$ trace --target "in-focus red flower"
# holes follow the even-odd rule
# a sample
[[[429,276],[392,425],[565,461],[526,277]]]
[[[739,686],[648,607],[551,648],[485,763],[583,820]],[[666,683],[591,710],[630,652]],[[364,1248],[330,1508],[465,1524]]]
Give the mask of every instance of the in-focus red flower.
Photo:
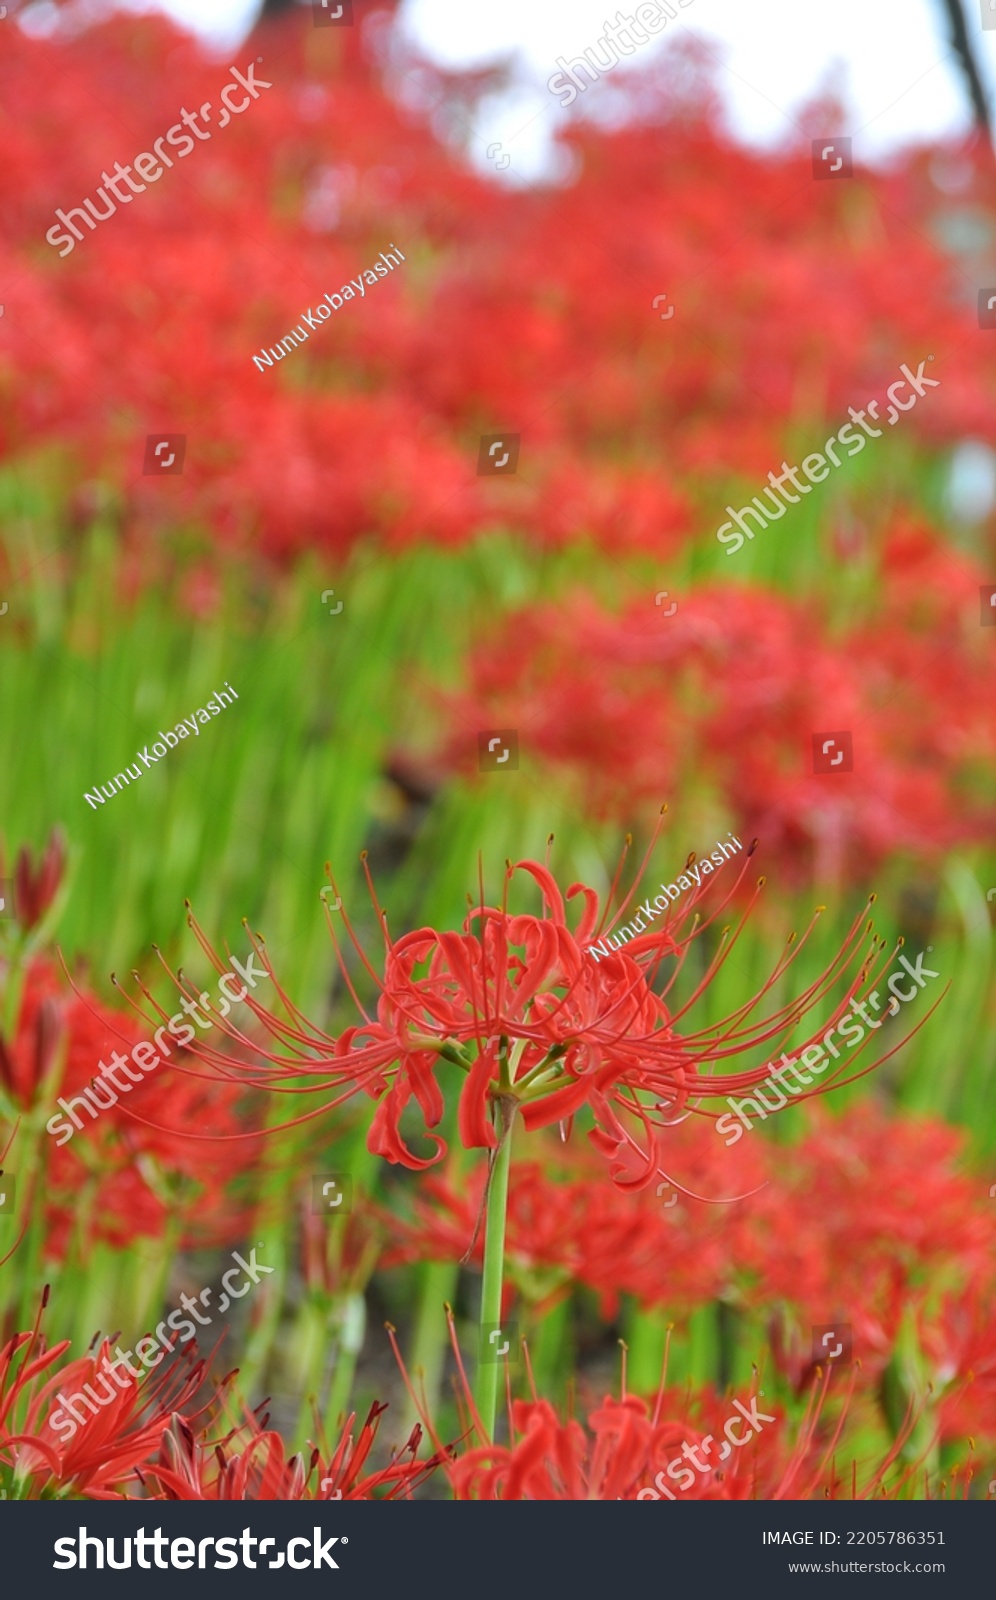
[[[883,947],[859,916],[827,969],[797,996],[765,1015],[755,1015],[808,941],[817,917],[798,944],[793,939],[764,988],[728,1016],[695,1030],[685,1020],[727,958],[737,936],[724,931],[706,971],[683,1003],[668,1003],[692,941],[712,925],[730,895],[701,921],[697,910],[709,884],[691,890],[675,908],[667,895],[649,897],[634,915],[635,886],[616,904],[621,866],[603,904],[596,890],[575,882],[565,895],[582,906],[574,927],[567,920],[565,900],[548,866],[529,860],[507,865],[502,905],[474,908],[459,932],[423,927],[393,940],[369,879],[371,897],[384,941],[382,977],[363,953],[344,910],[342,921],[378,993],[375,1015],[333,1037],[306,1020],[273,978],[287,1018],[270,1013],[253,997],[247,1003],[277,1047],[262,1050],[225,1019],[220,1030],[239,1045],[238,1056],[201,1040],[196,1053],[225,1078],[297,1095],[320,1091],[324,1102],[285,1124],[306,1122],[362,1090],[378,1102],[367,1141],[371,1151],[415,1169],[431,1166],[445,1154],[446,1142],[435,1132],[444,1112],[443,1073],[462,1074],[457,1121],[463,1146],[493,1150],[516,1116],[528,1131],[565,1123],[587,1106],[596,1121],[589,1138],[609,1161],[615,1182],[636,1187],[668,1176],[663,1146],[667,1128],[688,1112],[711,1115],[702,1101],[747,1090],[770,1075],[770,1060],[720,1073],[716,1068],[761,1049],[776,1057],[803,1018],[839,984],[846,986],[815,1034],[793,1047],[801,1053],[838,1022],[866,981],[871,985]],[[413,1153],[402,1134],[401,1119],[413,1100],[436,1149],[428,1158]],[[539,888],[543,914],[515,914],[508,909],[509,888],[520,872]],[[326,901],[326,916],[349,991],[362,1009]],[[848,1081],[849,1062],[832,1069],[811,1093]],[[201,944],[220,972],[225,966],[191,918]],[[262,1056],[262,1065],[246,1066],[245,1046]],[[261,940],[253,940],[257,953],[273,973]],[[746,919],[764,879],[747,902]],[[732,889],[748,870],[746,858]]]

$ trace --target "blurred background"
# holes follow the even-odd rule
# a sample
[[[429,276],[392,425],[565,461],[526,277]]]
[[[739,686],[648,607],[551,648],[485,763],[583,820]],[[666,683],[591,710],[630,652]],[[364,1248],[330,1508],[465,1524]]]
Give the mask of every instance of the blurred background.
[[[278,1424],[295,1447],[379,1394],[407,1407],[381,1327],[386,1315],[446,1408],[444,1299],[473,1318],[478,1268],[459,1265],[473,1230],[477,1161],[459,1153],[431,1180],[386,1168],[364,1149],[368,1110],[343,1111],[268,1140],[192,1145],[181,1130],[259,1133],[280,1109],[174,1073],[140,1090],[157,1133],[118,1109],[56,1156],[43,1127],[61,1087],[88,1080],[113,1036],[146,1037],[110,977],[176,1008],[153,946],[201,988],[211,971],[186,923],[188,900],[210,944],[245,955],[247,917],[297,1005],[334,1033],[355,1019],[318,899],[327,860],[363,938],[377,935],[358,856],[368,857],[392,930],[459,926],[479,880],[497,898],[504,860],[551,855],[559,880],[608,888],[626,834],[644,846],[666,801],[653,885],[733,830],[767,883],[732,959],[699,1003],[706,1027],[764,984],[789,936],[827,909],[776,1003],[818,978],[871,893],[882,938],[931,955],[948,992],[936,1016],[826,1111],[791,1109],[728,1155],[709,1129],[676,1131],[679,1171],[716,1199],[769,1183],[761,1198],[725,1206],[604,1196],[584,1154],[522,1143],[522,1231],[510,1295],[552,1399],[577,1379],[611,1386],[625,1337],[634,1388],[653,1388],[669,1323],[673,1382],[717,1395],[767,1361],[781,1374],[788,1416],[804,1391],[811,1326],[846,1319],[866,1364],[852,1456],[871,1461],[919,1420],[902,1459],[971,1480],[968,1416],[986,1468],[996,1470],[996,1344],[992,1330],[996,729],[996,423],[996,182],[991,129],[996,40],[983,3],[840,3],[817,17],[781,1],[681,0],[660,36],[605,65],[603,0],[481,11],[447,0],[355,1],[340,26],[311,5],[37,3],[0,19],[5,159],[0,176],[0,822],[7,907],[0,1107],[17,1212],[0,1216],[4,1334],[29,1325],[45,1281],[55,1285],[45,1328],[81,1354],[97,1329],[142,1329],[251,1237],[279,1268],[225,1335],[249,1405],[272,1393]],[[260,89],[228,124],[204,115],[194,148],[91,228],[51,241],[116,163],[130,163],[253,64]],[[866,446],[735,550],[716,530],[867,407]],[[85,800],[228,682],[238,701],[120,792]],[[349,1222],[309,1212],[309,1175],[350,1170],[361,1198]],[[303,316],[395,249],[402,259],[310,331]],[[887,391],[906,366],[934,384],[890,427]],[[572,99],[547,83],[590,49],[603,63]],[[850,735],[851,771],[816,768],[813,739]],[[845,139],[849,161],[835,173],[818,152]],[[683,981],[689,994],[711,953],[706,940]],[[486,752],[497,734],[516,756],[501,767]]]

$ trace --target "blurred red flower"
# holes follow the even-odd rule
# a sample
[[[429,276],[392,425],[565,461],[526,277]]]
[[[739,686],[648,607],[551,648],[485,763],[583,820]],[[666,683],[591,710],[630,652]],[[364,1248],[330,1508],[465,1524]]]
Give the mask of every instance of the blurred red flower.
[[[883,550],[883,563],[898,585],[872,619],[854,625],[850,638],[831,638],[815,607],[757,588],[710,585],[686,597],[665,623],[647,594],[612,616],[585,592],[506,617],[470,654],[467,688],[447,696],[450,727],[440,759],[468,775],[480,727],[516,727],[523,747],[563,784],[567,801],[597,818],[632,816],[637,807],[649,812],[663,793],[681,792],[689,809],[700,796],[736,816],[741,833],[761,839],[766,855],[798,873],[803,866],[823,881],[865,874],[901,850],[932,857],[957,842],[987,838],[992,829],[992,753],[996,748],[996,713],[969,640],[959,638],[959,614],[978,579],[970,564],[950,553],[921,527],[900,523]],[[812,737],[819,729],[846,729],[853,734],[855,770],[826,779],[811,770]]]
[[[769,153],[739,149],[726,134],[707,56],[694,42],[628,79],[627,115],[611,128],[600,119],[570,124],[559,140],[571,181],[512,191],[476,174],[440,140],[433,118],[445,104],[467,113],[499,75],[444,73],[413,57],[385,0],[367,27],[342,30],[335,54],[315,56],[305,16],[289,12],[253,39],[272,87],[225,131],[208,120],[206,143],[78,242],[67,260],[45,239],[57,215],[95,193],[101,170],[153,147],[187,103],[216,103],[223,67],[162,17],[117,15],[43,36],[10,22],[0,63],[0,89],[11,127],[0,192],[8,223],[0,253],[6,308],[0,331],[0,394],[18,394],[0,410],[0,445],[20,455],[56,440],[121,497],[135,555],[151,576],[155,543],[144,536],[166,516],[198,523],[224,547],[285,558],[309,546],[344,553],[359,541],[464,543],[497,523],[516,527],[534,547],[590,536],[607,548],[662,552],[701,515],[718,525],[736,473],[754,482],[782,459],[791,434],[844,416],[923,351],[935,351],[944,386],[906,424],[920,440],[994,439],[991,378],[976,359],[971,306],[961,302],[950,260],[931,238],[948,199],[919,151],[887,173],[862,171],[860,218],[843,187],[810,182],[808,143]],[[356,315],[315,333],[285,370],[259,373],[251,354],[298,324],[304,311],[394,240],[412,264],[380,291],[376,315]],[[529,443],[522,473],[493,498],[474,472],[477,441],[488,425],[514,428]],[[153,485],[139,471],[145,434],[157,426],[189,434],[185,474]],[[396,104],[385,86],[395,73],[419,88],[419,103]],[[985,166],[965,155],[970,192],[985,193]],[[652,302],[665,290],[675,319],[663,322]]]
[[[14,1134],[6,1164],[15,1167],[20,1139],[27,1139],[27,1122],[39,1125],[41,1159],[47,1172],[40,1201],[46,1212],[46,1249],[51,1259],[62,1259],[73,1238],[86,1251],[96,1239],[124,1246],[139,1235],[161,1236],[169,1223],[181,1222],[181,1239],[192,1244],[221,1243],[243,1236],[250,1209],[232,1188],[245,1159],[223,1142],[208,1152],[192,1148],[188,1140],[135,1118],[131,1107],[154,1108],[166,1124],[213,1126],[219,1134],[245,1129],[244,1094],[221,1083],[206,1083],[161,1063],[153,1082],[146,1079],[62,1144],[40,1130],[56,1108],[55,1100],[81,1094],[116,1048],[129,1049],[144,1036],[130,1015],[111,1010],[83,989],[67,994],[64,979],[53,960],[37,955],[25,971],[13,1039],[0,1038],[0,1093],[6,1094],[13,1116],[20,1114],[25,1126]],[[18,1201],[28,1208],[33,1199],[24,1193]]]

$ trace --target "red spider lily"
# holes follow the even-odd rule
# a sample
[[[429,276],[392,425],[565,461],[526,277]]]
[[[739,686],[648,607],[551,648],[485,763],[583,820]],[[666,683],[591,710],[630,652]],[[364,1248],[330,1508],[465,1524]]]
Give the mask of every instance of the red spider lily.
[[[246,1208],[235,1203],[229,1187],[243,1164],[223,1143],[206,1160],[179,1137],[142,1124],[125,1114],[131,1102],[156,1105],[175,1125],[210,1122],[220,1134],[245,1126],[237,1112],[240,1096],[221,1083],[209,1086],[173,1070],[165,1060],[155,1071],[155,1082],[144,1081],[108,1105],[106,1080],[101,1079],[101,1114],[92,1121],[85,1104],[76,1110],[83,1124],[68,1142],[42,1135],[47,1248],[55,1259],[64,1255],[83,1215],[87,1217],[87,1237],[123,1245],[139,1234],[159,1237],[169,1221],[183,1220],[182,1237],[196,1244],[227,1241],[244,1233]],[[126,1053],[143,1037],[130,1016],[111,1010],[80,986],[69,995],[54,962],[40,955],[26,969],[12,1039],[0,1038],[0,1104],[15,1117],[43,1124],[55,1111],[57,1123],[72,1127],[55,1102],[80,1096],[99,1074],[100,1062],[110,1063],[115,1049]]]
[[[447,696],[450,725],[440,756],[453,768],[466,769],[475,729],[515,725],[552,780],[586,815],[620,817],[668,792],[720,795],[723,809],[739,818],[744,837],[759,836],[767,854],[788,866],[810,865],[822,881],[870,870],[900,847],[929,858],[960,840],[990,837],[993,809],[977,771],[996,746],[996,714],[973,642],[958,635],[959,608],[985,577],[984,571],[951,551],[923,527],[904,517],[890,526],[881,557],[884,581],[869,615],[851,620],[844,640],[831,633],[817,605],[762,589],[713,584],[687,596],[667,623],[641,593],[614,615],[588,593],[575,593],[509,615],[471,649],[467,688]],[[812,736],[819,728],[851,729],[859,756],[854,772],[837,775],[832,785],[811,771]]]
[[[730,1153],[705,1119],[690,1119],[670,1132],[669,1166],[681,1173],[682,1195],[660,1182],[655,1189],[627,1190],[603,1182],[599,1158],[580,1147],[561,1144],[543,1152],[544,1160],[512,1162],[505,1244],[506,1291],[521,1295],[539,1320],[578,1283],[598,1294],[602,1319],[614,1321],[623,1294],[632,1295],[642,1307],[664,1307],[677,1314],[730,1293],[735,1271],[735,1221],[721,1201],[730,1189],[749,1192],[763,1182],[769,1169],[764,1141],[746,1141]],[[486,1174],[480,1165],[471,1174],[448,1172],[423,1177],[411,1201],[411,1215],[381,1212],[391,1236],[381,1265],[432,1260],[482,1262],[483,1242],[479,1236],[469,1250],[483,1202]],[[690,1198],[689,1187],[711,1202]]]
[[[990,1280],[991,1228],[982,1181],[959,1169],[965,1150],[965,1137],[937,1120],[885,1115],[875,1104],[853,1107],[838,1118],[813,1112],[814,1125],[796,1146],[769,1148],[771,1182],[730,1214],[728,1249],[737,1266],[738,1298],[757,1311],[773,1304],[791,1307],[802,1332],[795,1341],[775,1322],[776,1352],[798,1388],[807,1386],[813,1366],[809,1327],[835,1318],[851,1324],[855,1354],[861,1358],[866,1382],[875,1381],[892,1356],[903,1320],[913,1312],[937,1359],[935,1370],[939,1386],[956,1370],[966,1374],[973,1361],[947,1367],[941,1330],[950,1315],[951,1297]]]
[[[150,149],[185,99],[218,102],[219,65],[160,17],[117,17],[87,28],[76,11],[72,35],[41,36],[10,27],[0,62],[0,94],[18,131],[4,175],[3,279],[10,301],[2,335],[22,401],[4,408],[3,431],[16,450],[67,438],[91,468],[124,490],[135,536],[130,563],[147,569],[162,498],[134,485],[134,439],[122,435],[121,416],[209,417],[217,449],[174,484],[182,507],[211,526],[221,544],[259,542],[281,558],[306,546],[344,547],[373,532],[394,546],[427,536],[451,545],[477,536],[490,503],[466,465],[482,417],[512,418],[540,444],[536,484],[522,484],[513,519],[535,546],[585,535],[655,552],[685,516],[682,477],[709,484],[716,512],[728,497],[716,464],[760,479],[783,458],[788,427],[825,413],[841,419],[930,337],[945,384],[904,423],[919,436],[992,439],[991,383],[975,358],[968,311],[951,294],[949,260],[931,241],[931,226],[951,202],[931,180],[937,153],[917,151],[888,175],[861,173],[868,227],[846,225],[846,193],[809,182],[808,151],[749,153],[728,140],[701,55],[649,71],[640,88],[643,111],[631,126],[574,125],[565,137],[576,180],[522,196],[470,173],[435,135],[430,117],[394,104],[356,30],[344,29],[334,55],[316,57],[298,14],[273,22],[258,43],[272,87],[241,117],[127,206],[83,235],[66,262],[45,239],[57,212],[91,199],[119,127],[134,129],[134,150]],[[390,241],[401,218],[405,237],[426,241],[416,294],[400,275],[376,288],[377,306],[338,318],[328,337],[314,330],[287,370],[255,371],[247,353],[271,343],[326,291],[349,279]],[[427,105],[479,98],[487,80],[435,73],[418,63]],[[681,321],[661,322],[651,303],[664,283]],[[404,44],[393,30],[377,58],[395,61]],[[38,80],[52,84],[42,109],[30,91]],[[261,434],[276,442],[265,458],[252,445]],[[696,87],[687,96],[674,88],[684,73]],[[56,331],[49,342],[31,338],[38,325]]]
[[[533,1392],[531,1401],[508,1401],[509,1445],[491,1442],[475,1407],[461,1360],[452,1314],[448,1311],[449,1333],[458,1369],[458,1392],[467,1420],[464,1449],[443,1446],[410,1382],[391,1327],[389,1333],[408,1391],[439,1451],[442,1467],[458,1500],[582,1500],[807,1499],[817,1495],[841,1498],[836,1455],[847,1411],[846,1402],[835,1424],[824,1423],[822,1412],[827,1382],[815,1383],[793,1441],[788,1438],[789,1426],[780,1405],[763,1399],[756,1386],[739,1402],[704,1391],[694,1398],[700,1421],[691,1421],[689,1394],[666,1390],[664,1378],[652,1404],[627,1393],[624,1360],[621,1397],[608,1397],[591,1409],[584,1424],[573,1418],[562,1420],[552,1405]],[[862,1471],[861,1498],[880,1492],[909,1435],[908,1425],[875,1469]],[[856,1467],[851,1482],[857,1489]]]
[[[403,1448],[393,1454],[388,1466],[365,1477],[361,1475],[374,1442],[380,1418],[386,1406],[374,1404],[355,1442],[352,1433],[355,1416],[349,1418],[335,1447],[328,1455],[327,1465],[323,1466],[319,1460],[319,1489],[317,1498],[328,1499],[396,1498],[406,1496],[439,1465],[440,1457],[436,1455],[421,1463],[415,1459],[422,1440],[422,1428],[416,1425]]]
[[[991,1448],[996,1446],[996,1332],[992,1309],[996,1293],[996,1276],[990,1263],[977,1280],[960,1293],[946,1296],[938,1318],[920,1318],[920,1337],[937,1386],[942,1389],[938,1407],[940,1434],[945,1441],[983,1437]]]
[[[307,1470],[300,1454],[286,1460],[283,1441],[278,1433],[259,1429],[253,1420],[224,1441],[211,1447],[198,1439],[182,1417],[175,1417],[162,1436],[159,1460],[148,1469],[148,1476],[160,1485],[167,1500],[358,1500],[406,1498],[434,1470],[436,1460],[419,1462],[416,1458],[422,1431],[417,1425],[403,1449],[394,1454],[388,1466],[363,1475],[386,1406],[374,1403],[357,1438],[353,1433],[355,1414],[350,1416],[326,1465],[318,1448],[312,1451]]]
[[[27,846],[22,846],[18,853],[14,869],[14,910],[19,924],[26,932],[34,929],[54,901],[63,880],[66,862],[66,847],[64,834],[57,828],[52,830],[47,845],[35,864],[32,859],[32,853]],[[5,852],[0,846],[0,880],[7,877]]]
[[[726,900],[702,923],[696,912],[708,884],[686,895],[676,913],[664,895],[656,912],[647,900],[616,942],[610,932],[628,913],[636,890],[614,905],[622,863],[603,906],[596,890],[575,882],[566,892],[583,906],[575,928],[568,925],[564,898],[549,868],[531,860],[507,866],[502,906],[473,909],[459,933],[421,928],[392,941],[369,879],[371,897],[384,940],[383,979],[363,954],[344,911],[345,929],[380,992],[375,1016],[333,1038],[306,1020],[274,980],[289,1021],[270,1013],[253,997],[246,1003],[280,1048],[257,1051],[266,1064],[254,1066],[203,1041],[196,1052],[227,1079],[298,1094],[316,1090],[332,1097],[286,1125],[313,1119],[362,1089],[379,1102],[367,1139],[370,1151],[412,1168],[425,1168],[442,1158],[447,1145],[434,1130],[443,1115],[442,1065],[464,1073],[457,1122],[464,1147],[494,1150],[499,1143],[493,1119],[507,1128],[516,1114],[529,1131],[568,1121],[589,1106],[597,1123],[589,1138],[610,1161],[615,1182],[638,1187],[668,1176],[661,1146],[670,1125],[687,1112],[701,1112],[703,1098],[742,1092],[768,1077],[770,1062],[716,1075],[716,1065],[766,1046],[775,1057],[802,1017],[846,979],[846,989],[816,1034],[793,1048],[800,1052],[835,1026],[872,972],[883,947],[872,935],[862,958],[862,918],[856,919],[834,961],[798,997],[755,1021],[753,1015],[805,946],[816,919],[800,942],[793,938],[764,988],[728,1017],[693,1032],[684,1020],[729,956],[739,934],[722,933],[716,953],[687,1001],[671,1007],[667,1001],[693,939],[711,926]],[[410,1151],[401,1133],[401,1116],[414,1098],[437,1150],[427,1159]],[[540,890],[543,915],[510,914],[507,889],[520,871]],[[840,1065],[811,1094],[851,1080]],[[220,972],[225,967],[191,917],[199,941]],[[242,1048],[252,1043],[226,1020],[220,1028]],[[673,960],[675,968],[659,993],[655,987],[664,960]],[[326,914],[340,964],[342,951],[326,904]],[[344,964],[345,980],[360,1009],[361,1003]],[[761,879],[747,905],[746,917],[763,883]],[[661,922],[648,930],[642,916]]]
[[[168,1370],[139,1377],[123,1372],[107,1339],[92,1353],[55,1369],[70,1345],[66,1340],[46,1351],[36,1329],[16,1335],[0,1350],[0,1462],[8,1493],[16,1498],[48,1498],[72,1494],[98,1499],[118,1499],[124,1485],[138,1479],[140,1467],[153,1456],[175,1411],[189,1406],[204,1382],[209,1366],[191,1343]],[[215,1400],[188,1415],[188,1424],[198,1426],[208,1417]]]
[[[750,1438],[752,1449],[734,1453],[728,1445],[729,1464],[720,1465],[720,1450],[713,1449],[714,1438],[722,1439],[723,1405],[711,1397],[710,1411],[715,1412],[715,1436],[685,1421],[663,1420],[670,1408],[681,1408],[681,1396],[660,1394],[655,1408],[633,1395],[620,1400],[608,1397],[588,1414],[585,1426],[576,1420],[561,1421],[552,1405],[542,1400],[512,1402],[509,1447],[481,1445],[446,1466],[456,1499],[479,1500],[760,1499],[808,1499],[818,1483],[826,1452],[813,1442],[813,1423],[808,1417],[794,1451],[777,1442],[777,1427]],[[784,1430],[785,1420],[779,1409],[776,1423]]]

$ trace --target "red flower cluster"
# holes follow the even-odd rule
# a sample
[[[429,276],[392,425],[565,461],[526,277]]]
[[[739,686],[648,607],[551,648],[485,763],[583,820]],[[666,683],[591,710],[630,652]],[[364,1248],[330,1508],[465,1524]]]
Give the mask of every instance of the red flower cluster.
[[[727,495],[718,471],[760,478],[785,455],[787,429],[840,417],[930,348],[944,384],[907,424],[922,439],[993,438],[991,383],[973,358],[971,311],[954,300],[950,269],[927,226],[947,200],[917,161],[891,176],[863,172],[860,186],[813,184],[807,146],[769,155],[737,149],[721,131],[702,58],[672,53],[643,79],[629,127],[581,124],[564,136],[577,181],[526,194],[475,176],[441,146],[427,112],[404,111],[385,94],[381,74],[396,52],[386,0],[375,25],[341,31],[335,52],[317,55],[305,19],[293,14],[261,29],[244,51],[268,85],[245,115],[220,128],[218,93],[226,71],[160,18],[119,16],[71,35],[29,36],[13,23],[5,31],[0,90],[13,129],[0,185],[8,227],[0,253],[5,302],[2,373],[19,372],[18,399],[0,414],[6,454],[62,441],[117,493],[136,536],[166,515],[199,522],[227,544],[284,556],[308,546],[343,551],[369,533],[394,546],[425,538],[453,544],[501,522],[548,546],[589,534],[608,548],[662,551],[701,514],[716,527]],[[147,184],[62,258],[44,239],[63,212],[95,195],[102,171],[153,147],[187,108],[213,105],[193,154]],[[250,360],[395,239],[411,265],[380,288],[377,304],[314,335],[281,371],[255,371]],[[475,477],[478,437],[490,427],[513,427],[524,439],[521,476],[490,486]],[[185,474],[166,483],[142,478],[144,435],[157,428],[188,435]],[[488,75],[460,80],[417,67],[426,105],[484,94]],[[676,316],[663,324],[651,303],[665,285]]]
[[[822,880],[869,869],[903,849],[934,856],[959,841],[985,839],[993,829],[992,752],[996,747],[996,710],[973,643],[960,629],[968,604],[975,610],[982,572],[938,543],[921,526],[900,523],[882,548],[886,593],[873,618],[857,617],[843,637],[833,637],[819,610],[756,588],[708,586],[687,597],[666,622],[649,592],[612,615],[584,592],[507,617],[470,655],[467,689],[450,696],[451,729],[443,753],[444,763],[469,771],[479,728],[515,726],[523,749],[561,782],[569,802],[596,816],[631,817],[641,802],[648,813],[663,794],[682,793],[690,810],[699,796],[737,817],[739,831],[791,866],[807,862]],[[820,728],[850,730],[855,768],[827,780],[812,773],[812,738]]]
[[[416,1427],[403,1450],[393,1455],[387,1467],[365,1471],[385,1406],[374,1403],[357,1437],[353,1434],[355,1415],[349,1417],[326,1464],[319,1449],[313,1450],[307,1468],[300,1454],[287,1459],[281,1435],[265,1429],[252,1418],[221,1442],[210,1446],[178,1415],[162,1433],[159,1457],[147,1466],[148,1478],[163,1491],[159,1497],[171,1500],[370,1500],[409,1497],[414,1487],[435,1469],[436,1460],[417,1461],[422,1429]]]
[[[226,1143],[222,1137],[246,1126],[239,1112],[245,1095],[222,1084],[204,1082],[164,1064],[157,1073],[155,1085],[138,1084],[127,1101],[112,1104],[65,1145],[40,1132],[59,1098],[79,1095],[117,1048],[130,1049],[143,1035],[130,1016],[108,1008],[82,990],[70,994],[55,962],[40,955],[31,962],[24,977],[14,1037],[0,1040],[0,1090],[20,1128],[12,1121],[6,1166],[15,1169],[30,1127],[37,1126],[40,1158],[46,1175],[36,1194],[18,1193],[19,1211],[26,1216],[34,1203],[45,1206],[48,1258],[61,1259],[74,1235],[87,1246],[97,1239],[123,1246],[138,1235],[161,1236],[169,1222],[182,1221],[181,1238],[193,1244],[223,1243],[243,1237],[249,1208],[237,1204],[231,1185],[245,1160],[245,1148]],[[221,1141],[206,1155],[180,1135],[147,1125],[134,1111],[154,1103],[159,1119],[178,1129],[193,1125],[213,1128]]]
[[[460,1446],[444,1446],[408,1378],[392,1332],[392,1343],[410,1394],[438,1451],[439,1460],[457,1500],[702,1500],[860,1498],[896,1493],[919,1465],[899,1462],[911,1432],[909,1419],[878,1461],[842,1465],[837,1452],[848,1407],[847,1400],[834,1422],[823,1416],[827,1384],[813,1384],[802,1419],[791,1431],[781,1408],[761,1410],[756,1382],[741,1402],[702,1389],[692,1402],[687,1392],[668,1391],[663,1380],[653,1404],[626,1392],[625,1364],[621,1396],[591,1407],[584,1424],[572,1416],[563,1421],[552,1404],[538,1397],[509,1403],[508,1446],[489,1439],[466,1381],[451,1314],[448,1318],[467,1430]]]
[[[186,1412],[186,1429],[200,1431],[208,1422],[212,1406],[191,1409],[207,1368],[191,1344],[168,1371],[138,1378],[121,1375],[118,1363],[115,1382],[107,1378],[106,1367],[114,1355],[106,1339],[93,1353],[57,1367],[70,1344],[65,1340],[47,1351],[36,1330],[17,1334],[0,1351],[0,1482],[7,1474],[16,1498],[45,1498],[67,1493],[97,1499],[118,1499],[124,1485],[141,1481],[140,1467],[153,1456],[174,1412]],[[67,1394],[80,1408],[87,1407],[84,1424],[68,1438],[51,1421],[57,1399]]]
[[[669,1132],[670,1184],[629,1192],[604,1184],[590,1155],[564,1147],[543,1151],[544,1160],[512,1163],[506,1242],[507,1286],[504,1314],[539,1319],[579,1285],[598,1293],[602,1318],[615,1319],[623,1295],[683,1320],[691,1310],[716,1300],[768,1318],[775,1361],[798,1392],[806,1390],[814,1376],[811,1329],[836,1319],[849,1325],[862,1368],[857,1387],[874,1394],[911,1318],[939,1404],[942,1437],[996,1437],[996,1340],[984,1310],[996,1292],[991,1247],[991,1202],[981,1176],[966,1166],[965,1136],[939,1121],[911,1118],[862,1103],[835,1117],[812,1108],[806,1133],[795,1145],[758,1137],[729,1150],[704,1120],[691,1118]],[[456,1261],[482,1259],[481,1241],[473,1239],[485,1178],[423,1178],[408,1213],[390,1213],[391,1238],[382,1266],[428,1259]]]
[[[282,1438],[250,1415],[242,1426],[213,1441],[205,1436],[234,1374],[221,1381],[208,1405],[193,1405],[208,1375],[208,1363],[189,1345],[170,1368],[140,1379],[122,1375],[106,1339],[91,1354],[60,1366],[68,1340],[46,1350],[37,1329],[17,1335],[0,1348],[0,1487],[20,1499],[50,1498],[54,1495],[117,1500],[135,1487],[143,1500],[391,1499],[406,1496],[438,1465],[435,1457],[417,1460],[422,1430],[416,1426],[403,1450],[394,1453],[386,1466],[374,1469],[368,1461],[385,1406],[374,1404],[357,1436],[351,1415],[331,1452],[313,1451],[307,1469],[299,1455],[286,1459]],[[65,1401],[87,1410],[83,1423],[66,1442],[64,1411]],[[107,1376],[108,1365],[114,1365],[115,1382]]]

